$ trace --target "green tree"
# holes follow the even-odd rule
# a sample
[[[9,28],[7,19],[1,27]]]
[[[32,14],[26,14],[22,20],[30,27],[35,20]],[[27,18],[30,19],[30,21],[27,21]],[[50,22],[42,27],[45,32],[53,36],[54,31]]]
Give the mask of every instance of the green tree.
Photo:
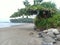
[[[56,7],[55,3],[47,2],[43,2],[41,5],[45,8],[49,10],[51,10],[52,13],[56,13],[57,8]]]
[[[56,7],[55,7],[55,4],[50,2],[42,2],[43,0],[34,0],[35,2],[34,2],[35,3],[35,2],[38,2],[37,5],[34,4],[34,5],[31,5],[29,4],[28,0],[26,0],[24,1],[25,8],[20,9],[16,12],[11,17],[15,17],[16,16],[17,17],[18,16],[26,15],[28,17],[29,15],[33,15],[33,14],[39,14],[39,12],[40,10],[45,10],[46,9],[46,10],[49,10],[54,13],[56,12]],[[42,3],[41,2],[42,2]],[[17,13],[17,14],[16,14]]]
[[[15,17],[19,17],[20,16],[18,12],[14,12],[10,17],[10,18]]]

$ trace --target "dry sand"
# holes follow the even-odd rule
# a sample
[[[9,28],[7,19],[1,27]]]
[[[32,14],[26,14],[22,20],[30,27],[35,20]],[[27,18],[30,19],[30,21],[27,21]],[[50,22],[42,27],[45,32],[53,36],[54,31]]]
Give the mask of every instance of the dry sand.
[[[13,26],[5,28],[0,28],[0,45],[29,45],[29,42],[32,38],[33,40],[33,36],[35,38],[37,33],[35,32],[33,28],[34,26],[34,24],[30,24],[32,23],[28,24],[21,25],[15,26]]]

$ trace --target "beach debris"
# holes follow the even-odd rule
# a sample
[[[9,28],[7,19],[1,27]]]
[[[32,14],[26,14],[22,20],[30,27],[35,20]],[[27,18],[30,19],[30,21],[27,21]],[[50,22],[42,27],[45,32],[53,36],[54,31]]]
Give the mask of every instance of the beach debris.
[[[33,35],[35,33],[31,32],[30,31],[29,35]]]

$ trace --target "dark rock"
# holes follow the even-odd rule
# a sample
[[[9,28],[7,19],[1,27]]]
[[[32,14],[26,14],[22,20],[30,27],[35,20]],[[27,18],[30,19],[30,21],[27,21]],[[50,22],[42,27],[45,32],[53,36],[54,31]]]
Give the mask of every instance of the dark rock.
[[[39,38],[43,37],[42,32],[40,32],[38,33],[39,37]]]

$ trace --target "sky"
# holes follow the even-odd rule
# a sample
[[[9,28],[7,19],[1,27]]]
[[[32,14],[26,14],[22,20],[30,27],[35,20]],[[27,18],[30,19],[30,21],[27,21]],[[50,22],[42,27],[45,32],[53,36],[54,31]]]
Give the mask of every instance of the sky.
[[[0,19],[7,19],[8,18],[15,12],[19,9],[24,7],[23,2],[25,0],[0,0]],[[43,0],[46,1],[51,1],[55,3],[56,3],[58,9],[60,6],[60,1],[58,0]],[[33,4],[33,0],[29,0],[30,4]]]

